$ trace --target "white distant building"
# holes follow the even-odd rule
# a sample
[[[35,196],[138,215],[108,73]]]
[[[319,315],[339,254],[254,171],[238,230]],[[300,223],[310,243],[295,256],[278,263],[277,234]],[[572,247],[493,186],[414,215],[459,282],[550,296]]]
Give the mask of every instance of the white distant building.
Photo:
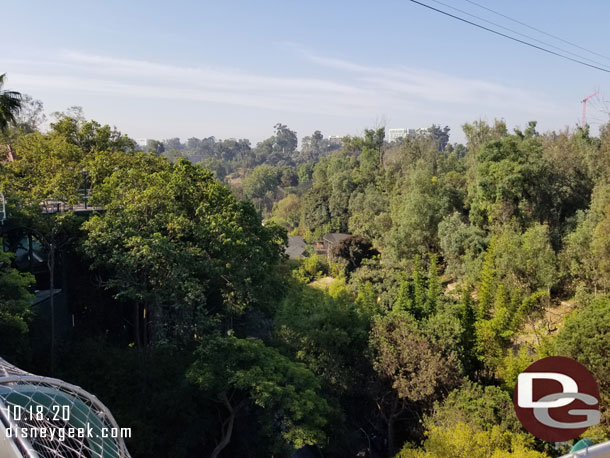
[[[389,142],[393,142],[400,139],[406,138],[409,134],[409,133],[408,129],[404,128],[391,128],[389,129],[388,130],[388,140]]]
[[[426,137],[430,135],[430,133],[427,128],[410,129],[404,128],[391,128],[387,130],[387,141],[392,142],[396,141],[400,139],[422,137]]]
[[[340,136],[332,135],[328,137],[328,140],[329,144],[334,145],[342,146],[342,137]]]
[[[135,140],[138,146],[143,147],[141,148],[146,148],[148,140],[147,138],[136,138]]]

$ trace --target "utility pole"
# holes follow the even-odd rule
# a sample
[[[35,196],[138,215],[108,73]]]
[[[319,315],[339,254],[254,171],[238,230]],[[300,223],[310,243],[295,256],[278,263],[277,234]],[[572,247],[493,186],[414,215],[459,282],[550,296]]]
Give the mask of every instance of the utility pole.
[[[581,102],[583,105],[581,128],[584,130],[584,129],[586,122],[586,107],[588,100],[594,97],[598,94],[598,91],[595,91],[594,93],[584,98]]]

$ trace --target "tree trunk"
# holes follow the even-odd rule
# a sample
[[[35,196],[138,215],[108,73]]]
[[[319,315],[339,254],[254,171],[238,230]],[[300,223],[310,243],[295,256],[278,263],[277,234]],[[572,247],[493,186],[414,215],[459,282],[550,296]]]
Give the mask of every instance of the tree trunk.
[[[230,414],[228,419],[223,422],[222,427],[222,438],[215,448],[209,458],[217,458],[223,450],[230,442],[232,434],[234,424],[236,408],[235,410],[231,405],[225,393],[223,396],[223,401],[225,406]]]
[[[144,346],[148,346],[148,345],[150,341],[149,337],[148,320],[148,309],[146,304],[144,304],[142,314],[142,329],[143,337],[142,339]]]
[[[134,341],[137,348],[141,348],[142,346],[141,338],[140,333],[140,313],[139,309],[140,309],[139,303],[133,303],[133,311]]]
[[[388,415],[384,416],[387,424],[387,449],[388,457],[392,457],[396,454],[395,439],[395,422],[398,417],[402,414],[405,409],[405,403],[404,399],[400,400],[394,395],[391,405],[391,409]]]
[[[51,351],[50,366],[50,372],[52,376],[54,374],[55,360],[55,315],[54,292],[54,283],[55,261],[55,246],[52,242],[49,246],[48,268],[49,270],[49,291],[50,313],[51,335],[51,343],[50,347]]]
[[[388,456],[390,457],[394,456],[395,449],[395,445],[394,418],[393,416],[390,416],[388,420],[387,429],[387,438],[388,442],[387,446],[388,452]]]

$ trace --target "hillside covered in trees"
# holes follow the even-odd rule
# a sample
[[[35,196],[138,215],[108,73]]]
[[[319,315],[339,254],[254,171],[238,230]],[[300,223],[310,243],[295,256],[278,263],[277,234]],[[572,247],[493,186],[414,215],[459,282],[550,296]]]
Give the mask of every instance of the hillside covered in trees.
[[[509,130],[504,121],[465,123],[466,145],[450,143],[448,130],[433,126],[425,134],[388,144],[383,127],[333,144],[318,131],[298,144],[296,133],[279,123],[273,136],[253,147],[245,140],[192,139],[157,142],[142,152],[128,136],[73,112],[57,115],[46,132],[39,131],[40,112],[30,100],[21,113],[2,124],[0,188],[6,199],[8,217],[3,226],[4,250],[0,255],[0,356],[26,369],[61,378],[93,392],[111,409],[120,425],[134,428],[128,447],[137,458],[312,456],[425,457],[555,457],[562,451],[531,437],[516,420],[511,399],[517,375],[535,360],[548,355],[571,356],[592,370],[602,394],[602,423],[587,434],[606,438],[610,432],[610,414],[607,410],[610,375],[610,126],[602,128],[597,138],[586,129],[539,133],[533,121],[524,129]],[[350,233],[327,258],[310,249],[305,258],[290,261],[284,253],[288,232],[313,244],[328,232]],[[60,289],[51,333],[44,332],[45,316],[31,306],[35,291]],[[72,322],[62,327],[63,312]]]

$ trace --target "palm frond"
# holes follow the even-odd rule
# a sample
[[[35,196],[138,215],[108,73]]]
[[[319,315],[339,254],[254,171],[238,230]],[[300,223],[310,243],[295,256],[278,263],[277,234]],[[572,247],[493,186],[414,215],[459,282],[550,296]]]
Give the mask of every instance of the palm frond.
[[[15,124],[16,118],[22,107],[22,103],[23,99],[22,94],[16,91],[3,91],[2,88],[5,82],[6,73],[0,74],[0,131],[6,130],[10,124]]]

